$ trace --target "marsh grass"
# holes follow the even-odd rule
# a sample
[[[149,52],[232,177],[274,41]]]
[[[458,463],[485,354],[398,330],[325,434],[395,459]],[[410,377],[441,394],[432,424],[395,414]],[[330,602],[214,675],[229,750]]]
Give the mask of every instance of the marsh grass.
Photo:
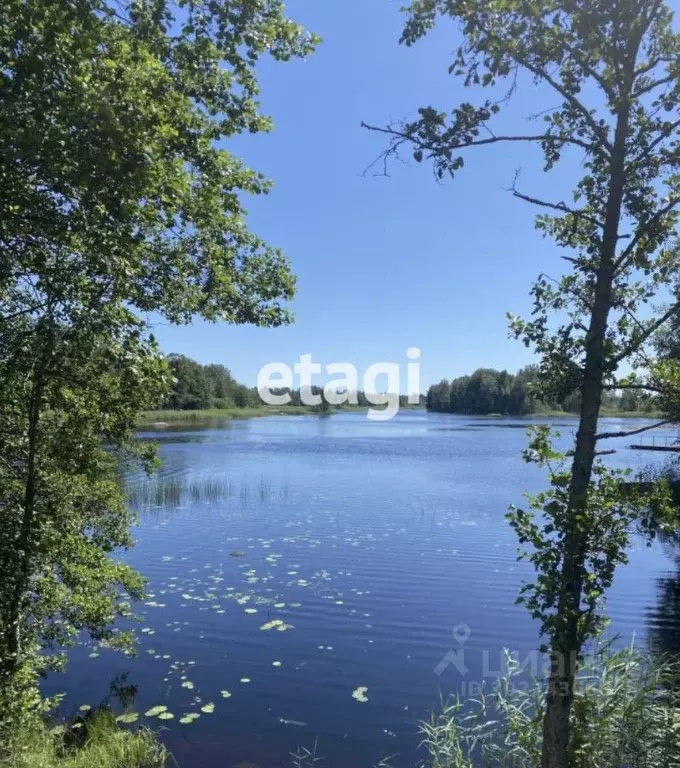
[[[176,425],[187,424],[199,424],[223,421],[233,419],[244,419],[275,416],[280,415],[303,415],[318,414],[318,410],[308,406],[271,406],[264,405],[255,407],[196,410],[162,410],[141,412],[139,426],[143,428],[156,426],[160,424]]]
[[[311,750],[303,746],[297,748],[295,752],[290,754],[293,768],[314,768],[321,762],[323,758],[317,756],[318,745],[318,741],[315,741],[313,748]]]
[[[680,668],[677,661],[652,659],[631,648],[613,654],[608,647],[596,652],[582,667],[573,711],[570,768],[667,768],[680,766]],[[542,723],[546,700],[545,682],[534,678],[527,681],[516,661],[508,657],[507,675],[499,680],[490,693],[466,702],[456,699],[443,702],[440,710],[421,726],[422,746],[429,756],[420,763],[420,768],[541,768]]]
[[[70,725],[51,728],[37,716],[16,728],[8,745],[0,748],[0,768],[162,768],[169,764],[169,754],[152,731],[142,726],[133,731],[118,726],[112,713],[102,709],[86,718],[80,718]]]
[[[323,762],[324,758],[318,756],[318,740],[316,740],[312,749],[303,746],[297,748],[295,752],[291,754],[292,768],[315,768]],[[392,768],[390,762],[391,758],[387,758],[382,760],[377,764],[372,768]]]
[[[203,478],[191,480],[174,478],[155,478],[155,479],[131,483],[126,490],[127,499],[130,506],[137,510],[181,507],[191,503],[204,503],[211,504],[237,498],[244,507],[252,502],[281,501],[288,498],[288,487],[287,482],[281,485],[269,483],[263,478],[253,484],[237,483],[227,478]]]

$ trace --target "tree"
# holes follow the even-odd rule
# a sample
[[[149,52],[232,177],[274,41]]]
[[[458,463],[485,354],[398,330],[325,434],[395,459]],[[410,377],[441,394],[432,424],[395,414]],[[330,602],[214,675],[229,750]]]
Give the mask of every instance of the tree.
[[[466,408],[469,412],[487,415],[493,411],[495,399],[495,377],[488,371],[480,369],[471,376],[466,389]]]
[[[467,388],[469,381],[469,376],[462,376],[451,381],[451,389],[449,405],[450,412],[455,413],[465,413],[467,405]]]
[[[661,327],[656,335],[655,342],[655,349],[660,358],[670,360],[680,360],[680,316],[674,314],[665,325]],[[676,286],[674,293],[676,302],[680,297],[680,286]]]
[[[282,61],[310,53],[316,40],[284,16],[279,0],[239,0],[209,4],[200,0],[8,0],[0,6],[0,356],[0,729],[28,708],[39,705],[34,675],[56,659],[40,652],[55,643],[68,644],[82,629],[115,645],[128,645],[130,636],[111,627],[117,617],[130,615],[130,600],[141,596],[142,580],[112,556],[116,548],[130,546],[129,515],[116,476],[121,462],[137,460],[150,469],[154,455],[130,440],[139,409],[155,407],[169,389],[170,377],[144,316],[156,312],[172,323],[187,323],[197,314],[208,320],[274,326],[290,321],[286,303],[294,294],[294,281],[284,255],[263,243],[245,224],[242,195],[266,193],[270,183],[218,143],[243,131],[266,131],[271,122],[259,112],[255,64],[265,52]]]
[[[512,332],[541,355],[538,387],[540,399],[561,401],[577,389],[580,393],[579,425],[569,468],[550,471],[551,489],[533,499],[531,512],[516,510],[509,516],[540,576],[524,588],[522,596],[550,641],[551,671],[544,723],[542,765],[546,768],[568,768],[575,673],[585,642],[601,628],[600,600],[620,563],[625,562],[630,526],[641,522],[646,500],[622,494],[620,474],[607,470],[597,458],[598,441],[614,435],[598,432],[598,421],[604,392],[645,386],[659,392],[664,409],[678,393],[677,365],[649,363],[649,340],[679,310],[676,300],[665,311],[640,314],[640,310],[678,277],[678,253],[672,241],[680,198],[680,36],[672,30],[672,11],[660,0],[616,0],[527,3],[520,0],[413,0],[401,40],[410,46],[433,28],[439,15],[459,21],[463,38],[449,70],[469,86],[490,89],[490,95],[479,104],[463,103],[448,112],[424,106],[416,120],[377,129],[391,137],[385,160],[408,147],[416,161],[431,160],[437,177],[453,176],[464,166],[464,153],[482,145],[526,143],[542,150],[546,172],[563,159],[579,160],[585,172],[569,201],[540,199],[512,185],[512,195],[541,208],[536,227],[566,250],[567,273],[555,280],[541,274],[533,289],[534,311],[529,321],[511,317]],[[511,100],[515,89],[534,83],[536,97],[545,96],[545,103],[535,105],[544,127],[513,134],[493,131],[493,119]],[[545,430],[536,431],[525,458],[547,468],[568,458],[555,452]],[[628,377],[618,373],[624,361],[634,370]],[[504,80],[511,85],[499,92]]]
[[[205,409],[211,407],[213,396],[213,388],[205,373],[203,366],[191,359],[182,355],[172,354],[167,358],[173,379],[172,391],[166,401],[165,406],[174,410],[186,410]]]
[[[428,410],[436,412],[446,412],[450,409],[451,393],[451,383],[447,380],[443,380],[437,384],[430,387],[427,394],[427,406]]]
[[[163,408],[175,410],[189,410],[219,408],[241,408],[262,405],[255,391],[236,381],[225,366],[216,364],[202,365],[192,359],[182,355],[170,354],[168,360],[172,376],[172,389],[163,402]]]

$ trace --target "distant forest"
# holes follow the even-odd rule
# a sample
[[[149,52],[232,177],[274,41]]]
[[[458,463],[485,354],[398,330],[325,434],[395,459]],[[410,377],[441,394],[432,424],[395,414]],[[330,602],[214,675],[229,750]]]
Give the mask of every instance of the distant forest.
[[[161,407],[170,410],[195,410],[245,408],[262,407],[264,404],[256,388],[251,388],[236,381],[226,366],[215,364],[203,365],[188,357],[177,354],[172,354],[167,357],[173,376],[173,391]],[[312,392],[321,396],[323,401],[319,406],[311,407],[302,403],[300,391],[279,388],[271,390],[273,394],[280,395],[289,392],[291,400],[289,407],[298,407],[325,412],[337,410],[372,407],[363,391],[356,392],[357,406],[345,404],[339,406],[330,404],[324,399],[322,387],[312,386]],[[403,395],[400,398],[400,407],[415,407],[408,404],[407,396]],[[425,396],[421,395],[421,401],[419,407],[425,407]]]
[[[225,366],[215,364],[203,365],[188,357],[177,354],[170,354],[168,360],[174,378],[172,393],[162,405],[163,409],[178,410],[198,410],[218,408],[242,408],[260,406],[261,401],[255,388],[250,388],[236,381]]]
[[[580,392],[576,391],[560,402],[543,402],[531,395],[531,383],[536,380],[538,371],[537,366],[527,366],[514,374],[489,368],[480,368],[470,375],[442,381],[430,387],[425,398],[428,411],[476,415],[524,415],[552,411],[578,412],[580,408]],[[645,412],[654,410],[654,400],[627,389],[620,395],[608,394],[603,397],[603,412]]]

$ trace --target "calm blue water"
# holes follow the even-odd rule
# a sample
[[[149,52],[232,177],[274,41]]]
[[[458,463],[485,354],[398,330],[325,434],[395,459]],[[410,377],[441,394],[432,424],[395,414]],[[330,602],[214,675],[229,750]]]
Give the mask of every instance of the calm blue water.
[[[48,692],[67,691],[62,710],[68,715],[84,704],[99,705],[116,675],[138,689],[132,709],[142,713],[155,704],[166,705],[175,719],[144,719],[161,732],[181,768],[223,768],[248,760],[266,768],[291,766],[289,754],[299,745],[317,746],[327,768],[368,768],[391,754],[395,768],[414,765],[418,721],[438,704],[440,693],[466,693],[498,672],[503,646],[525,656],[540,644],[535,623],[513,602],[529,566],[516,560],[516,542],[504,519],[508,505],[543,486],[542,473],[521,461],[526,422],[514,419],[488,421],[407,411],[390,422],[370,422],[364,414],[256,419],[201,429],[166,430],[142,435],[159,441],[163,467],[155,483],[172,497],[165,503],[136,501],[142,507],[136,548],[124,557],[148,578],[151,595],[139,628],[139,657],[133,660],[87,643],[72,651],[67,674],[48,680]],[[660,546],[634,548],[628,566],[620,571],[608,602],[613,631],[642,642],[672,643],[680,625],[680,595],[675,568]],[[663,455],[634,452],[619,440],[609,463],[635,468],[662,459]],[[212,703],[215,711],[183,726],[179,718]],[[560,420],[565,445],[573,438],[574,420]],[[632,428],[632,421],[606,420],[607,429]],[[142,480],[130,478],[131,492],[150,491]],[[356,701],[351,692],[366,686],[368,702]]]

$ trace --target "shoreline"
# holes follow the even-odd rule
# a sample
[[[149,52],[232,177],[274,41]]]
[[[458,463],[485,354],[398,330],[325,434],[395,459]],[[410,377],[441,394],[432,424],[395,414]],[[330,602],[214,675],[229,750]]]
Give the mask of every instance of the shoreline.
[[[141,413],[138,428],[165,424],[169,426],[209,420],[222,420],[260,418],[285,415],[321,415],[319,411],[311,407],[275,406],[259,406],[257,407],[209,409],[185,410],[165,410],[145,411]]]
[[[215,420],[247,419],[280,416],[331,416],[344,413],[359,413],[368,411],[368,407],[352,407],[322,412],[312,406],[256,406],[254,407],[189,410],[164,410],[146,411],[141,413],[138,428],[166,425],[173,426]],[[560,411],[550,411],[519,415],[485,414],[442,414],[465,417],[472,419],[492,420],[511,419],[524,420],[554,418],[578,418],[578,414]],[[620,412],[604,411],[599,418],[644,419],[661,418],[661,414],[653,412],[649,413],[639,412]],[[408,411],[421,411],[426,409],[410,407],[400,409]]]

